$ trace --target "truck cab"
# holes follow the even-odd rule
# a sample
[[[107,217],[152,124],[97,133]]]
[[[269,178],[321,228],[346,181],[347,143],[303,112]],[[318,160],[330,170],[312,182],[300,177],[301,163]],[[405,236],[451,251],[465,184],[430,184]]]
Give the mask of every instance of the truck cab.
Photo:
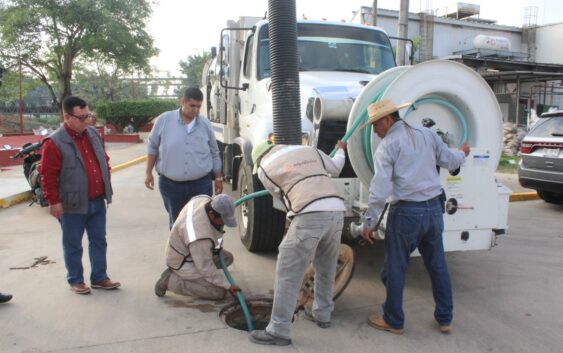
[[[231,182],[234,190],[238,190],[240,196],[260,190],[262,186],[252,173],[251,149],[255,144],[268,138],[273,132],[273,123],[268,20],[252,17],[242,17],[237,21],[228,21],[228,27],[222,31],[219,53],[206,67],[204,74],[206,98],[205,111],[213,125],[222,153],[224,174]],[[364,86],[378,74],[395,66],[392,46],[386,33],[379,28],[348,23],[317,21],[297,21],[297,39],[300,97],[302,142],[330,153],[337,140],[345,134],[348,116],[352,103]],[[285,226],[284,214],[279,204],[274,210],[271,197],[263,197],[249,201],[242,206],[239,217],[241,240],[250,251],[269,250],[275,248],[281,239]],[[345,168],[340,177],[351,179],[342,183],[349,184],[355,176],[348,160]]]

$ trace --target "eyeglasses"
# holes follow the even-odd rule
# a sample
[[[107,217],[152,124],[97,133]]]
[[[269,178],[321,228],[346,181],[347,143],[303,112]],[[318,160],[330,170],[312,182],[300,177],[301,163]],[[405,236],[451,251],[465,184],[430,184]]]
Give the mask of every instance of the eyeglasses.
[[[75,115],[71,113],[66,113],[73,117],[78,119],[82,122],[83,122],[89,118],[94,118],[96,117],[92,114],[87,114],[79,116]]]

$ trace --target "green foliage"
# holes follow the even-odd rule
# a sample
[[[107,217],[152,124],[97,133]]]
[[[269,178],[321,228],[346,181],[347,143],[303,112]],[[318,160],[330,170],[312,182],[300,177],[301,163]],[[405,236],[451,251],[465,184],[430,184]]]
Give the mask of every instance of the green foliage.
[[[14,102],[18,101],[19,97],[19,76],[17,72],[10,71],[6,71],[3,75],[3,82],[0,88],[0,102]],[[26,93],[31,91],[40,86],[41,86],[41,82],[39,80],[35,79],[28,75],[24,75],[22,79],[22,91],[25,98]]]
[[[97,70],[81,70],[77,73],[73,82],[72,89],[75,94],[83,98],[88,102],[90,106],[96,106],[100,102],[141,99],[147,99],[147,86],[137,84],[125,78],[125,74],[120,70],[100,66]]]
[[[180,70],[186,77],[186,86],[191,87],[200,87],[201,85],[202,74],[205,63],[211,58],[211,52],[204,52],[203,55],[192,55],[188,56],[187,61],[179,61]]]
[[[96,108],[97,117],[106,121],[107,123],[115,125],[120,132],[131,121],[136,131],[142,126],[146,124],[150,119],[159,115],[164,112],[179,108],[177,100],[170,100],[152,99],[150,100],[124,101],[116,102],[110,102],[99,104]]]
[[[497,171],[505,173],[516,173],[518,168],[518,165],[520,158],[519,156],[510,156],[502,154],[500,159]]]
[[[153,40],[145,30],[146,22],[151,16],[150,0],[12,0],[0,3],[0,58],[8,69],[13,69],[20,60],[23,66],[37,77],[49,88],[52,98],[55,103],[72,93],[71,86],[75,61],[82,59],[84,63],[90,63],[95,60],[103,60],[105,64],[114,66],[125,72],[136,70],[149,71],[149,58],[159,52],[153,46]]]

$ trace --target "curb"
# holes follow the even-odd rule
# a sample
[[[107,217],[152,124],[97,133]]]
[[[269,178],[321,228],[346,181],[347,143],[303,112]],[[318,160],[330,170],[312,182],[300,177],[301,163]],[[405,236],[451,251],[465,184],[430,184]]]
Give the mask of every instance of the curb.
[[[513,193],[510,194],[509,198],[509,202],[518,201],[539,200],[539,195],[535,191],[533,192]]]
[[[118,165],[111,168],[111,172],[114,173],[129,167],[146,161],[147,160],[147,156],[145,155],[140,157],[139,157],[132,160]]]
[[[14,195],[9,196],[5,198],[0,198],[0,208],[7,208],[13,205],[15,205],[32,199],[32,195],[31,191],[25,191]]]
[[[29,190],[20,193],[3,198],[0,198],[0,208],[7,208],[14,205],[31,200],[33,195]],[[112,167],[111,172],[114,173],[129,167],[143,162],[147,160],[147,156],[146,155],[134,159],[130,161]]]

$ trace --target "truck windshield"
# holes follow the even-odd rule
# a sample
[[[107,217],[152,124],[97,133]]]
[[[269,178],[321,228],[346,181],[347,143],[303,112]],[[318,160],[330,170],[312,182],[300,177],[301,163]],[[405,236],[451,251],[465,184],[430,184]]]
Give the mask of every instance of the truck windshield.
[[[392,49],[388,38],[383,32],[367,28],[313,23],[298,23],[297,29],[298,33],[298,62],[300,71],[340,71],[378,74],[390,68],[395,66]],[[258,37],[259,42],[258,61],[258,79],[270,77],[269,46],[269,35],[267,26],[263,26]]]

